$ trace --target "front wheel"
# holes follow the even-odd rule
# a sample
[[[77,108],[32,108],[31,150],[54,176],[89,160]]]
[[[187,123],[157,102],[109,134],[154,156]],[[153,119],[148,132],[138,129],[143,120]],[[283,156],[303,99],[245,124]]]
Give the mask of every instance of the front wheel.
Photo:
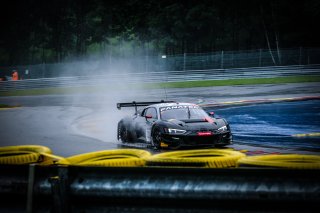
[[[152,132],[151,138],[153,139],[151,141],[153,148],[158,149],[160,149],[161,148],[162,134],[159,127],[155,127]]]

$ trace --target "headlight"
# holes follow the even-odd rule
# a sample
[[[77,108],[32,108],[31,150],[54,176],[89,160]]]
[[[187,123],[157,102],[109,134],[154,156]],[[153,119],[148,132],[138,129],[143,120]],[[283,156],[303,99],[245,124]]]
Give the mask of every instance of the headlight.
[[[219,128],[218,127],[218,132],[223,132],[227,131],[227,126],[223,126]]]
[[[186,131],[187,130],[175,129],[168,128],[169,135],[170,134],[184,134]]]

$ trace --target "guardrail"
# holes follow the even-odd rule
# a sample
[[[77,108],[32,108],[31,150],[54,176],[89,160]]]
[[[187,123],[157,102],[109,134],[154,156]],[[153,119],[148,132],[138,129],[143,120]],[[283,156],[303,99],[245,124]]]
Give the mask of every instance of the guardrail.
[[[74,76],[70,77],[48,78],[31,79],[15,81],[0,81],[0,91],[20,90],[41,88],[64,87],[95,86],[115,84],[121,84],[121,82],[128,83],[140,83],[142,82],[147,83],[170,82],[190,81],[201,80],[213,80],[236,79],[259,78],[264,78],[288,76],[307,75],[320,75],[320,64],[316,64],[314,65],[306,65],[284,66],[260,67],[244,68],[222,69],[198,70],[175,71],[159,72],[145,72],[137,73],[115,74],[111,74],[91,76]]]
[[[100,167],[52,166],[48,167],[31,165],[0,165],[0,197],[1,201],[0,212],[14,211],[19,212],[146,212],[262,212],[288,212],[319,211],[320,170],[247,168],[229,169],[177,168],[127,167]]]

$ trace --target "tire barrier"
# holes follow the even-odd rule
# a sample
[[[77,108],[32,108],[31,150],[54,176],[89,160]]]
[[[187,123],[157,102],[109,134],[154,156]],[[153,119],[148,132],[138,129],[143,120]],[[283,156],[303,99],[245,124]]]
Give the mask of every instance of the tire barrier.
[[[41,156],[39,153],[35,153],[26,151],[7,151],[5,152],[0,152],[0,164],[25,164],[36,163],[40,162],[41,158]]]
[[[203,149],[197,150],[175,151],[167,152],[153,155],[147,151],[139,149],[131,149],[105,150],[77,155],[66,158],[54,155],[48,147],[36,145],[22,145],[20,146],[12,146],[0,147],[0,164],[27,164],[50,165],[65,165],[88,166],[124,167],[137,167],[146,166],[157,167],[161,166],[168,167],[193,167],[216,168],[241,167],[268,167],[281,168],[304,169],[320,169],[320,156],[316,155],[286,154],[271,154],[251,156],[244,155],[245,150],[240,151],[236,151],[232,149]]]
[[[283,154],[279,155],[271,155],[251,156],[243,158],[238,161],[238,166],[243,166],[248,167],[246,166],[265,167],[285,168],[294,169],[320,169],[320,156],[314,155],[289,154]]]
[[[53,164],[59,160],[63,161],[63,158],[58,156],[53,155],[51,150],[47,147],[38,145],[22,145],[20,146],[12,146],[0,147],[0,164],[29,164],[33,163],[42,164],[46,165]]]
[[[237,161],[242,158],[246,156],[246,155],[240,152],[228,149],[224,150],[218,149],[202,149],[198,150],[176,151],[163,153],[154,155],[147,160],[147,165],[152,166],[157,166],[180,167],[195,167],[214,168],[218,168],[237,167]]]
[[[53,155],[51,149],[47,147],[39,145],[21,145],[19,146],[12,146],[0,147],[0,164],[30,164],[35,163],[41,165],[50,165],[57,164],[58,160],[61,164],[61,162],[65,162],[64,158],[59,156]]]
[[[0,147],[0,152],[13,151],[27,151],[39,153],[47,153],[51,154],[52,153],[51,149],[45,146],[37,145],[19,145],[17,146],[12,146]]]
[[[64,159],[71,165],[86,166],[98,166],[119,167],[129,167],[144,166],[147,158],[151,156],[150,152],[144,150],[134,149],[120,149],[118,150],[110,150],[100,151],[82,154],[69,157]]]
[[[0,164],[24,164],[39,163],[44,160],[43,159],[40,153],[46,153],[51,154],[51,150],[48,148],[43,146],[27,145],[23,145],[21,146],[14,146],[0,147]]]
[[[68,158],[64,158],[59,156],[53,155],[51,150],[48,147],[35,145],[23,145],[21,146],[14,146],[0,147],[0,164],[30,164],[35,163],[41,165],[69,165],[92,166],[100,166],[121,167],[144,166],[147,158],[151,156],[151,153],[143,150],[133,149],[107,150],[83,154],[72,156]]]

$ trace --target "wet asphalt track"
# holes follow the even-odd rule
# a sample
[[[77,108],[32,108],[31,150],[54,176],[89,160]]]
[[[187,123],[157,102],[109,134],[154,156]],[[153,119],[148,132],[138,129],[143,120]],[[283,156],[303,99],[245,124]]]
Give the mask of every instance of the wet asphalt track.
[[[107,91],[96,94],[66,95],[56,95],[13,97],[0,97],[0,104],[19,105],[23,107],[0,110],[0,120],[1,124],[0,135],[0,146],[35,144],[47,146],[51,148],[54,154],[62,156],[67,156],[94,151],[120,148],[116,140],[116,126],[119,119],[126,114],[132,114],[130,110],[117,111],[115,106],[116,102],[131,101],[153,101],[161,99],[200,103],[217,103],[226,101],[249,100],[290,97],[320,96],[320,89],[318,83],[306,83],[302,84],[265,85],[251,86],[239,86],[200,88],[176,89],[163,89],[143,91]],[[252,106],[223,109],[218,109],[217,113],[230,120],[231,126],[234,130],[236,140],[242,142],[229,146],[238,150],[245,149],[253,152],[266,151],[264,152],[314,153],[315,150],[305,150],[300,147],[283,147],[279,140],[274,148],[266,148],[264,144],[260,146],[257,142],[244,133],[243,125],[257,126],[257,123],[252,124],[252,116],[257,122],[268,123],[269,127],[273,127],[272,121],[282,121],[276,118],[270,121],[265,121],[263,116],[258,116],[267,110],[269,114],[274,112],[274,105],[259,105],[254,115],[247,114],[252,111]],[[308,116],[317,115],[316,119],[319,121],[319,102],[315,102],[316,111],[312,111]],[[312,127],[319,129],[319,122]],[[268,138],[268,134],[263,133],[264,138]],[[294,123],[291,125],[301,125],[301,123]],[[245,119],[247,115],[250,122]],[[307,106],[303,110],[309,110]],[[289,134],[286,130],[283,134]],[[261,129],[265,129],[262,124]],[[315,143],[319,143],[318,139]]]
[[[227,119],[231,125],[235,142],[255,146],[265,146],[276,147],[280,149],[291,147],[292,148],[302,150],[312,150],[320,152],[320,138],[319,134],[320,130],[320,100],[305,100],[307,101],[285,102],[273,103],[253,105],[237,107],[232,107],[216,110],[217,114]]]

